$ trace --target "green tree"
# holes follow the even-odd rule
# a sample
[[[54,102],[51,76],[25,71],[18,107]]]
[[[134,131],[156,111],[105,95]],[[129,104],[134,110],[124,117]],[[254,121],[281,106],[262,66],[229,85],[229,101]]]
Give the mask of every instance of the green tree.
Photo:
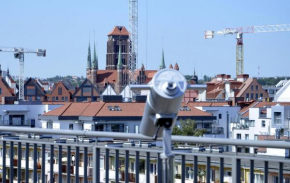
[[[206,131],[206,129],[197,129],[196,126],[197,126],[195,121],[190,119],[185,119],[187,120],[181,120],[180,123],[180,129],[179,127],[175,125],[173,128],[172,133],[172,135],[176,135],[189,136],[202,136]]]

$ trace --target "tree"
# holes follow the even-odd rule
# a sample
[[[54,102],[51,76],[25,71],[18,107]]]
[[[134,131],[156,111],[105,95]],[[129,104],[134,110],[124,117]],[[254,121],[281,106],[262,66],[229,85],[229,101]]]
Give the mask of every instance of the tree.
[[[190,119],[185,119],[187,120],[181,120],[180,123],[180,129],[179,127],[175,125],[173,128],[172,133],[172,135],[176,135],[189,136],[202,136],[206,131],[206,129],[197,129],[196,126],[197,126],[195,121]]]

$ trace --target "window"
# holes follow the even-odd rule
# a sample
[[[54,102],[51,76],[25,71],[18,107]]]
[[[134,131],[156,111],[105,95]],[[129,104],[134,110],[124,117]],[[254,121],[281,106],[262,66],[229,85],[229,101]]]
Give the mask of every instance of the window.
[[[56,97],[56,101],[58,101],[58,97]]]
[[[84,93],[91,93],[91,87],[84,87],[82,88],[83,92]]]
[[[219,119],[222,119],[222,114],[219,114]]]
[[[69,124],[69,130],[73,130],[73,124]]]
[[[260,97],[262,100],[263,97],[263,93],[260,93]]]
[[[60,87],[58,87],[58,95],[62,95],[62,88]]]
[[[68,101],[68,97],[65,97],[65,101]]]
[[[40,95],[39,97],[38,95],[36,98],[36,101],[40,101],[41,99]]]
[[[189,173],[190,167],[184,167],[186,168],[185,171],[185,178],[188,179],[189,179]]]
[[[246,99],[249,99],[249,93],[246,93]]]
[[[140,126],[136,125],[135,124],[134,133],[139,133],[139,127]]]
[[[249,148],[245,148],[245,153],[250,153],[250,152]]]
[[[52,101],[55,101],[55,97],[52,97]]]
[[[47,122],[47,129],[52,129],[53,127],[53,122],[49,122],[51,121]]]
[[[26,89],[26,94],[29,95],[35,95],[35,89]]]
[[[274,123],[277,124],[281,124],[282,123],[281,118],[281,112],[274,112]]]
[[[93,158],[94,157],[90,156],[88,158],[88,163],[89,167],[93,167]]]
[[[134,172],[134,167],[135,163],[133,162],[132,161],[130,165],[132,166],[130,166],[131,172]]]
[[[117,43],[115,47],[115,52],[117,52],[118,54],[119,50],[119,45]]]
[[[258,136],[256,135],[254,135],[254,140],[258,140]]]
[[[242,151],[242,149],[238,147],[237,150],[237,152],[241,153]]]
[[[236,140],[237,139],[241,139],[241,134],[237,134]]]
[[[62,101],[64,101],[64,97],[62,97]]]
[[[2,93],[2,88],[0,88],[0,96]]]
[[[256,99],[258,99],[258,93],[256,93],[255,96]]]
[[[245,134],[245,139],[248,140],[249,140],[249,134]]]
[[[251,90],[254,91],[254,87],[255,86],[251,85]]]
[[[128,133],[129,133],[129,126],[127,124],[125,127],[125,132]]]
[[[256,91],[258,91],[258,85],[256,85]]]
[[[262,120],[262,125],[260,126],[265,127],[266,125],[265,124],[265,120]]]
[[[124,53],[126,52],[125,45],[122,45],[121,52]]]
[[[252,92],[251,94],[251,99],[255,98],[254,97],[254,94]]]

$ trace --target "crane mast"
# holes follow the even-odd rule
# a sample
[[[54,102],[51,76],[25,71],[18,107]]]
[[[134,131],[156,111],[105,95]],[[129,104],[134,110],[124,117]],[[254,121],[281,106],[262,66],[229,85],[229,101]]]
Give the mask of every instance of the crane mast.
[[[24,100],[24,53],[34,53],[38,56],[41,56],[46,57],[46,50],[44,49],[39,49],[35,50],[23,48],[14,48],[4,47],[0,47],[0,52],[14,52],[14,57],[17,59],[19,59],[19,100]]]
[[[236,46],[236,75],[239,75],[244,74],[244,50],[243,45],[244,47],[243,38],[243,34],[248,33],[260,33],[279,32],[290,31],[290,24],[282,24],[280,25],[275,25],[255,26],[246,27],[230,28],[226,28],[220,31],[215,32],[213,31],[205,31],[205,39],[209,39],[214,38],[214,35],[231,35],[236,34],[237,43]]]
[[[137,68],[138,52],[138,0],[129,0],[129,42],[130,40],[129,49],[129,57],[128,68],[130,69],[129,76],[130,84],[136,84],[136,78],[134,77],[136,68]]]

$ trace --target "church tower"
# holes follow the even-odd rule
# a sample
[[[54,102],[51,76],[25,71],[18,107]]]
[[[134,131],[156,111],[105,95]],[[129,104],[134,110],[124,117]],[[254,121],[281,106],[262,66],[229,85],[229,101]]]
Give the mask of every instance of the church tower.
[[[90,42],[89,43],[88,50],[87,61],[86,76],[87,79],[91,80],[91,67],[92,69],[91,64],[91,55]]]
[[[164,52],[162,48],[162,56],[161,63],[159,67],[159,70],[164,69],[167,67],[165,65]]]
[[[98,62],[98,58],[96,53],[95,42],[94,43],[94,52],[92,64],[91,75],[92,73],[91,78],[91,82],[95,85],[97,82],[97,78]]]
[[[124,68],[127,68],[129,57],[129,46],[130,42],[129,37],[129,33],[125,27],[123,26],[115,26],[113,30],[108,34],[107,48],[106,61],[106,70],[117,70],[118,58],[119,60],[118,56],[119,46],[121,49],[121,61],[123,65]]]

